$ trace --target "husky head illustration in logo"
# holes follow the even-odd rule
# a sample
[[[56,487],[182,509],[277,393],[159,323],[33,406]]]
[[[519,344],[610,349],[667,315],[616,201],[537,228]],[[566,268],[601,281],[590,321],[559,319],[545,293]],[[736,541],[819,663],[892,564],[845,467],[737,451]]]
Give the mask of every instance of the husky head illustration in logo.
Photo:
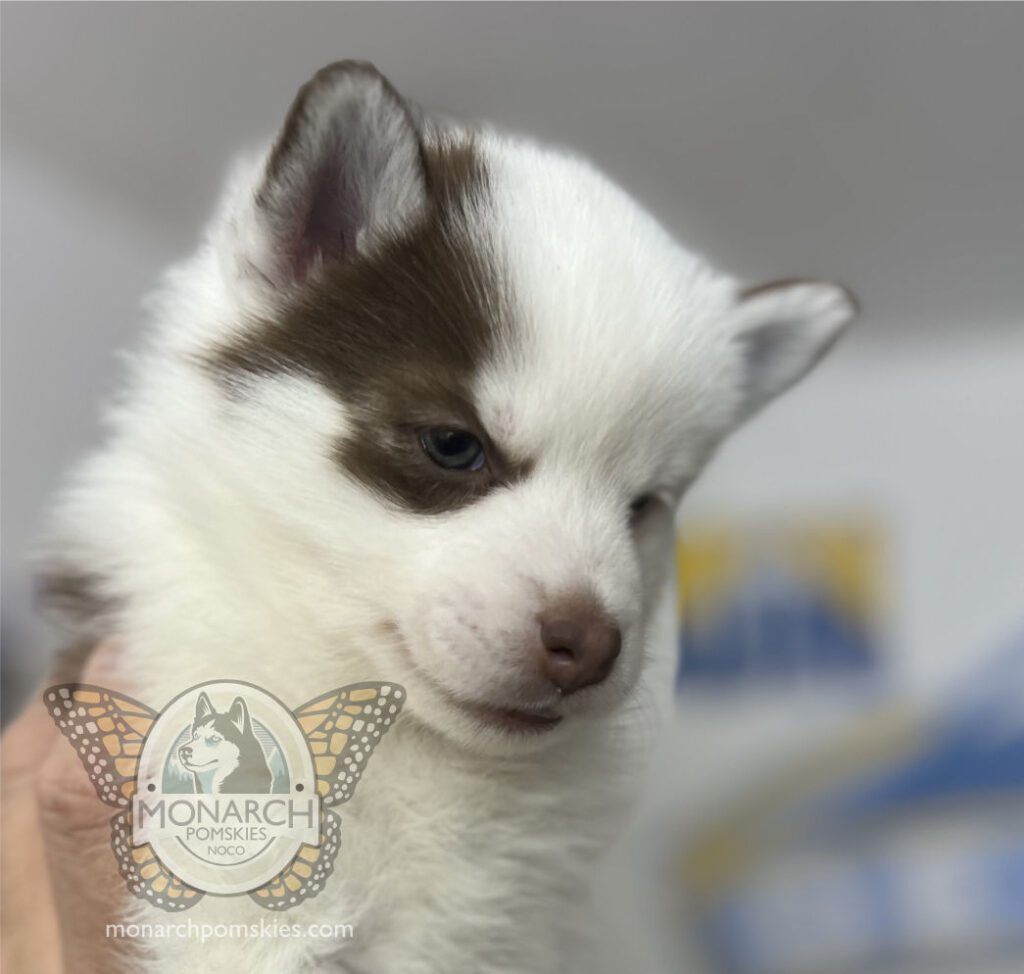
[[[207,694],[203,692],[198,696],[190,741],[178,748],[178,757],[181,765],[194,774],[197,793],[204,791],[202,774],[213,771],[212,784],[209,790],[215,793],[267,793],[271,791],[272,775],[263,748],[254,731],[247,705],[241,696],[236,697],[226,713],[217,713]]]

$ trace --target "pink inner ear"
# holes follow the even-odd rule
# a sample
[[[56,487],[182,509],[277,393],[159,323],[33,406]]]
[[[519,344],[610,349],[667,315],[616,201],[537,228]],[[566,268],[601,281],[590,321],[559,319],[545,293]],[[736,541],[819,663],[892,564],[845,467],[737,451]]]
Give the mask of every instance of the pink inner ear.
[[[262,182],[255,194],[256,216],[268,238],[263,255],[251,255],[260,271],[278,287],[300,281],[319,263],[354,257],[361,234],[381,223],[399,223],[417,184],[425,195],[426,180],[421,167],[419,135],[411,108],[372,65],[341,61],[322,70],[299,91],[267,162]]]
[[[274,235],[274,258],[282,275],[289,281],[301,281],[318,262],[352,257],[355,253],[358,230],[366,221],[365,204],[346,182],[346,172],[341,168],[343,161],[331,159],[309,174],[302,189],[295,189],[294,212],[284,214]]]

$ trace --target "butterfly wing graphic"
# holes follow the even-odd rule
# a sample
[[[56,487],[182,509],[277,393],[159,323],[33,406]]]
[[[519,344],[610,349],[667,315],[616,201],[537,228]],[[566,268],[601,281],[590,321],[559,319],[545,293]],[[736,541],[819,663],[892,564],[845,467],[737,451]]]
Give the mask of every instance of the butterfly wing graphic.
[[[100,799],[107,804],[120,809],[130,808],[136,785],[136,775],[144,739],[158,717],[157,713],[134,699],[99,686],[80,684],[66,684],[51,687],[44,692],[44,702],[54,722],[75,749]]]
[[[203,892],[185,884],[164,866],[148,843],[133,848],[131,811],[120,811],[111,821],[111,844],[119,865],[119,870],[129,889],[135,896],[169,912],[180,912],[194,905],[204,896]]]
[[[324,806],[333,807],[349,800],[376,745],[394,722],[404,705],[405,693],[403,687],[393,684],[374,682],[356,684],[333,690],[307,703],[294,712],[312,750],[318,790]]]
[[[316,896],[323,888],[334,867],[334,862],[340,847],[341,817],[329,809],[321,808],[320,831],[321,838],[319,846],[303,844],[289,864],[269,882],[249,894],[256,903],[269,910],[280,910],[289,908],[302,900]]]
[[[42,699],[54,722],[75,749],[100,799],[120,812],[111,820],[112,844],[121,874],[134,894],[166,910],[187,909],[202,897],[203,893],[184,884],[164,867],[149,844],[133,847],[131,835],[131,801],[136,789],[136,776],[143,742],[159,715],[143,704],[123,694],[98,686],[83,684],[65,684],[47,688]]]
[[[352,685],[330,691],[298,708],[294,713],[308,741],[313,757],[318,793],[321,798],[321,842],[319,846],[303,845],[288,866],[269,882],[250,894],[253,900],[268,909],[285,909],[318,893],[331,873],[340,845],[340,817],[330,809],[350,799],[375,746],[394,722],[404,705],[405,691],[398,685],[373,682]]]

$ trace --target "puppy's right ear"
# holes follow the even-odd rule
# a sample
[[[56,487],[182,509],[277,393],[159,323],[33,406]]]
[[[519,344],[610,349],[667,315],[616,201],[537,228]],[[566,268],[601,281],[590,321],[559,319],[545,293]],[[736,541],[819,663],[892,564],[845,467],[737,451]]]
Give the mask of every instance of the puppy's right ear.
[[[322,264],[367,251],[378,240],[411,224],[426,205],[426,184],[416,112],[371,64],[343,60],[322,69],[300,90],[252,191],[250,187],[230,218],[233,231],[234,273],[274,289],[284,289],[314,273]]]
[[[734,339],[741,349],[743,361],[743,399],[741,413],[744,417],[752,415],[804,376],[832,346],[856,314],[859,307],[851,292],[842,286],[822,281],[804,280],[783,280],[745,289],[740,293],[730,321]]]

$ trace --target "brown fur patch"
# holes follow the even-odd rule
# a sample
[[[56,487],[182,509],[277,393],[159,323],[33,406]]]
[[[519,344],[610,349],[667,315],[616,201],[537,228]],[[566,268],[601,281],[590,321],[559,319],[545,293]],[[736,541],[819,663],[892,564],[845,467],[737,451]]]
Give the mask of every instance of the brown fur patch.
[[[474,209],[486,202],[487,174],[470,142],[423,147],[428,197],[427,212],[415,225],[375,247],[371,253],[333,262],[303,285],[278,319],[262,322],[244,337],[217,351],[210,364],[221,377],[297,372],[320,381],[345,404],[354,432],[337,444],[336,461],[377,494],[414,512],[435,513],[461,508],[499,484],[521,477],[530,469],[526,458],[511,459],[490,440],[473,408],[471,382],[508,335],[510,310],[497,271],[472,243],[467,229]],[[433,464],[423,453],[418,440],[422,428],[445,426],[465,428],[479,437],[487,449],[489,465],[479,472],[446,471]]]
[[[88,628],[96,621],[110,614],[113,608],[113,600],[103,592],[103,581],[99,575],[65,564],[45,566],[37,577],[35,597],[41,609],[58,622],[68,621],[77,629]]]
[[[60,627],[73,633],[73,641],[57,651],[52,664],[49,679],[53,683],[67,683],[79,680],[88,660],[103,638],[109,635],[115,624],[112,619],[116,606],[115,600],[104,592],[103,580],[99,575],[64,564],[46,566],[37,577],[36,600],[44,614]]]

